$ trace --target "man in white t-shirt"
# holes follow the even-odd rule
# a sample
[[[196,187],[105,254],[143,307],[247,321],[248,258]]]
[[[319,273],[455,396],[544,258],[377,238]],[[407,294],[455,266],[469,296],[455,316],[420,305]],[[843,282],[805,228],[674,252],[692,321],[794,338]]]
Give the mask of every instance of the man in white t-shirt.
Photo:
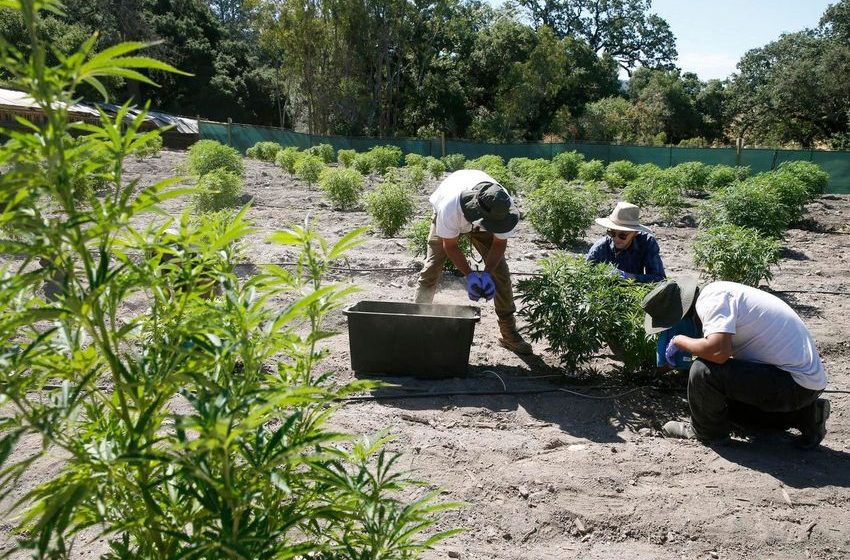
[[[447,175],[429,199],[435,211],[428,239],[428,249],[415,297],[416,303],[432,303],[447,258],[452,261],[460,273],[464,275],[469,298],[477,302],[482,296],[487,300],[493,299],[501,336],[499,340],[501,345],[519,354],[532,354],[532,346],[521,337],[517,329],[514,315],[516,308],[513,297],[509,268],[504,258],[507,242],[519,220],[519,213],[507,191],[492,177],[480,170],[460,170]],[[484,271],[473,271],[458,244],[461,235],[468,235],[472,244],[484,261]]]
[[[703,338],[678,335],[670,340],[665,353],[667,361],[672,361],[679,351],[689,352],[696,358],[689,370],[688,397],[692,419],[691,424],[674,421],[666,423],[662,431],[669,437],[694,438],[707,442],[725,439],[729,435],[731,419],[739,423],[786,429],[795,428],[802,432],[797,444],[803,448],[816,448],[825,436],[830,407],[829,401],[818,398],[827,385],[826,373],[811,335],[799,316],[782,300],[762,290],[733,282],[717,281],[700,288],[692,277],[662,283],[644,298],[642,305],[646,313],[645,332],[652,334],[667,330],[682,318],[690,317],[701,324]]]

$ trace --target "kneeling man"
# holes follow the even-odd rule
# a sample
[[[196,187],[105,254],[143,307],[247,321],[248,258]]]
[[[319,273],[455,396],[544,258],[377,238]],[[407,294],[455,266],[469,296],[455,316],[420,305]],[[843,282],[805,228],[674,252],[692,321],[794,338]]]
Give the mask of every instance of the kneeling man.
[[[665,353],[670,363],[680,351],[690,352],[695,358],[690,368],[687,394],[693,423],[670,421],[663,427],[664,435],[710,442],[727,438],[730,431],[730,420],[783,429],[795,428],[801,431],[797,446],[807,449],[817,447],[824,438],[830,409],[829,401],[818,398],[827,383],[825,371],[811,335],[801,319],[787,304],[775,296],[753,287],[726,281],[713,282],[701,288],[693,277],[663,282],[646,296],[642,303],[646,316],[645,328],[648,334],[658,333],[670,328],[684,317],[692,317],[702,329],[703,338],[693,338],[679,334],[670,340]]]

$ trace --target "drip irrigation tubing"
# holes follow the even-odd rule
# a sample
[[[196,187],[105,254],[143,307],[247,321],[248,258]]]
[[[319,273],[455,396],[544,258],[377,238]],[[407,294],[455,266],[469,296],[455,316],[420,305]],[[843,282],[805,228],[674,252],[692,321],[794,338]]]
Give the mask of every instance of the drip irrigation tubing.
[[[420,269],[413,267],[329,267],[326,269],[332,271],[357,273],[364,272],[408,272],[410,273],[419,272]],[[802,289],[772,290],[771,288],[770,293],[802,293],[832,295],[845,296],[850,296],[850,292],[846,291]],[[253,263],[249,262],[237,263],[233,266],[252,267],[267,266],[271,265],[276,266],[297,266],[299,263],[292,261],[285,261],[274,263]],[[525,276],[540,277],[544,274],[533,272],[519,272],[511,271],[511,276]]]
[[[593,395],[562,387],[543,389],[519,389],[496,391],[449,391],[431,392],[425,391],[414,393],[383,395],[365,395],[344,397],[333,400],[337,402],[348,403],[379,401],[406,400],[440,397],[467,396],[503,396],[548,394],[561,392],[584,398],[596,400],[615,400],[641,390],[647,389],[662,392],[685,392],[685,387],[679,388],[673,387],[669,388],[650,385],[642,385],[611,395]],[[572,388],[581,388],[586,390],[623,388],[620,386],[593,386],[573,385]],[[41,390],[60,390],[62,385],[55,384],[46,384],[41,386]],[[821,394],[850,394],[850,390],[824,390]],[[103,386],[95,386],[97,390],[106,391],[110,388]]]

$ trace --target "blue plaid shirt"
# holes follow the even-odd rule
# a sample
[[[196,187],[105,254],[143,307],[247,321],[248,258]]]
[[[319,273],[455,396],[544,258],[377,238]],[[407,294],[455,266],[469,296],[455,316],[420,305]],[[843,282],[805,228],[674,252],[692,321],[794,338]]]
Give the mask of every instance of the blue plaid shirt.
[[[610,237],[606,236],[596,241],[587,254],[587,260],[596,263],[610,263],[623,272],[634,274],[636,281],[646,283],[663,281],[666,277],[660,254],[659,246],[654,236],[644,232],[639,232],[627,249],[620,251],[615,251],[614,242]]]

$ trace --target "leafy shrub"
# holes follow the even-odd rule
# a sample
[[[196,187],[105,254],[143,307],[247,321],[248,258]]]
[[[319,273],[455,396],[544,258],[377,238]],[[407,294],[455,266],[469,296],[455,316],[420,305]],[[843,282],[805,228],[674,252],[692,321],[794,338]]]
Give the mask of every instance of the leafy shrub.
[[[326,164],[333,162],[335,158],[335,154],[332,145],[328,144],[318,144],[305,149],[304,152],[308,154],[317,156]]]
[[[779,262],[779,244],[777,240],[765,236],[757,230],[729,224],[725,224],[708,229],[699,231],[692,248],[694,264],[711,280],[725,280],[755,286],[762,280],[768,281],[772,278],[771,267]]]
[[[384,145],[386,146],[376,146],[370,149],[368,153],[372,161],[372,169],[382,175],[386,174],[387,170],[393,167],[397,167],[402,157],[402,149],[396,146]]]
[[[671,223],[677,221],[682,213],[685,203],[682,193],[682,189],[680,180],[680,176],[676,169],[660,169],[659,172],[653,176],[649,176],[645,179],[651,183],[652,187],[652,191],[651,202],[658,206],[662,220]]]
[[[638,178],[657,175],[661,170],[661,168],[655,164],[651,163],[645,163],[636,165],[636,169],[638,176]]]
[[[579,178],[585,182],[600,181],[604,178],[605,166],[603,162],[599,160],[593,160],[582,163],[579,168]]]
[[[653,193],[653,182],[644,178],[639,177],[626,185],[621,194],[621,199],[627,202],[643,207],[649,204],[652,199]]]
[[[809,193],[805,184],[793,174],[779,171],[773,171],[759,174],[749,179],[749,180],[765,189],[772,189],[776,191],[779,197],[781,202],[785,207],[789,219],[789,223],[795,221],[800,218],[804,210],[804,206],[809,199]]]
[[[326,169],[324,162],[318,156],[312,155],[303,155],[295,162],[295,171],[298,177],[310,186],[318,180],[322,171]]]
[[[204,139],[197,142],[190,147],[187,154],[187,165],[190,172],[195,175],[201,176],[216,169],[223,168],[241,177],[244,177],[244,164],[241,154],[234,148],[222,144],[214,140]]]
[[[518,192],[520,181],[504,166],[498,166],[494,165],[483,170],[494,179],[511,194],[514,195]]]
[[[710,167],[708,175],[706,179],[705,187],[708,192],[712,193],[729,186],[738,180],[739,173],[735,167],[724,165],[715,165]]]
[[[486,154],[488,155],[483,155],[475,159],[466,161],[465,166],[466,169],[476,169],[484,171],[490,168],[497,167],[505,167],[505,162],[501,156],[493,154]]]
[[[344,168],[324,168],[319,177],[319,187],[335,209],[353,209],[359,202],[361,193],[365,187],[364,177],[356,169]]]
[[[408,241],[408,247],[415,257],[427,255],[428,245],[428,240],[431,224],[431,218],[424,218],[415,221],[409,226],[405,235]],[[458,246],[463,255],[468,259],[473,253],[473,247],[468,235],[461,235],[458,240]],[[443,269],[447,271],[455,271],[456,268],[450,259],[446,259]]]
[[[350,149],[342,149],[337,151],[337,160],[339,164],[343,167],[351,167],[357,154],[356,150]]]
[[[520,191],[529,192],[533,191],[546,182],[557,180],[557,171],[548,160],[540,158],[536,159],[526,158],[512,158],[508,163],[507,169],[518,178],[517,184]]]
[[[465,163],[466,159],[463,154],[448,154],[440,159],[445,166],[446,170],[449,172],[453,172],[464,168]]]
[[[404,156],[404,162],[407,167],[425,167],[425,157],[419,154],[415,153],[409,153]]]
[[[406,168],[407,183],[414,189],[418,189],[424,185],[426,173],[425,167],[420,166],[411,166]]]
[[[217,168],[200,177],[197,186],[197,190],[193,196],[193,208],[199,212],[212,212],[235,206],[242,191],[243,181],[241,177],[223,168]]]
[[[560,178],[570,181],[578,177],[579,169],[584,160],[584,155],[574,151],[558,153],[552,160],[552,165]]]
[[[287,171],[290,175],[294,175],[296,171],[295,172],[296,163],[306,155],[296,147],[288,147],[278,151],[275,157],[275,164]]]
[[[801,161],[787,161],[780,164],[777,170],[779,173],[791,175],[804,185],[808,194],[808,199],[812,201],[825,192],[829,181],[829,174],[816,164],[811,162]]]
[[[692,196],[698,196],[705,193],[708,179],[711,169],[711,167],[701,162],[684,162],[674,167],[673,172],[678,179],[680,190]]]
[[[698,212],[700,227],[705,229],[724,224],[731,224],[755,229],[775,238],[781,237],[791,221],[787,208],[783,203],[778,191],[750,178],[745,181],[734,184],[716,193],[699,207]]]
[[[447,169],[444,163],[439,159],[429,156],[424,159],[428,171],[432,178],[436,179],[440,179],[443,174],[446,173]]]
[[[680,147],[691,147],[698,148],[706,146],[710,144],[705,138],[698,136],[681,140],[678,145]]]
[[[131,152],[139,159],[152,156],[160,152],[163,146],[163,140],[159,133],[153,134],[148,133],[139,138],[138,144],[132,148]]]
[[[275,162],[277,154],[284,148],[276,142],[268,141],[262,141],[257,143],[246,151],[246,157],[258,159],[262,161]]]
[[[592,223],[598,212],[602,193],[596,188],[587,186],[580,188],[562,181],[553,181],[545,184],[528,196],[528,219],[534,229],[545,239],[560,246],[574,243],[584,236],[587,229]]]
[[[378,185],[365,196],[366,209],[373,223],[384,236],[390,237],[394,236],[408,223],[415,213],[415,202],[409,189],[403,184],[392,182],[385,182]]]
[[[353,168],[364,176],[368,175],[374,170],[374,163],[373,154],[366,152],[368,153],[358,153],[353,160]]]
[[[622,189],[630,182],[634,180],[638,177],[638,170],[636,165],[632,162],[625,160],[613,161],[606,167],[603,179],[611,188]]]
[[[51,47],[34,33],[23,60],[6,56],[6,69],[39,101],[51,125],[20,133],[0,150],[0,163],[27,168],[28,176],[0,174],[0,194],[19,203],[4,210],[4,227],[55,243],[19,244],[27,263],[43,259],[43,269],[4,276],[0,301],[0,337],[4,342],[2,377],[2,488],[8,492],[33,463],[53,462],[34,487],[3,503],[3,519],[12,525],[4,556],[68,559],[75,543],[90,541],[93,526],[103,543],[103,558],[296,558],[300,557],[413,558],[452,531],[423,538],[442,506],[421,493],[397,468],[399,457],[385,449],[386,439],[349,439],[326,425],[339,398],[373,387],[358,380],[345,386],[315,370],[325,354],[315,343],[328,335],[325,316],[343,306],[351,288],[323,282],[331,267],[358,241],[356,231],[329,245],[309,227],[278,232],[270,238],[300,264],[297,274],[274,267],[247,279],[235,274],[232,247],[251,231],[243,210],[227,221],[190,220],[185,213],[175,234],[165,234],[166,225],[141,231],[136,224],[167,213],[157,202],[173,195],[166,180],[141,188],[123,173],[121,162],[143,119],[102,117],[87,140],[107,161],[82,162],[65,138],[73,125],[68,122],[67,101],[81,95],[75,84],[143,72],[171,72],[172,67],[137,55],[138,44],[122,44],[94,55],[92,40],[57,64],[40,65]],[[71,199],[71,165],[87,163],[89,173],[106,175],[117,191],[98,211],[68,205],[62,220],[36,220],[44,202]],[[25,29],[42,29],[38,7],[56,8],[55,2],[20,1]],[[56,304],[33,296],[33,284],[59,273],[67,276],[57,287]],[[213,166],[201,176],[231,172],[223,166]],[[227,297],[208,297],[212,281]],[[270,304],[277,294],[287,294],[286,305]],[[127,306],[127,301],[145,301],[143,306]]]
[[[624,282],[610,265],[589,263],[585,258],[558,254],[541,262],[538,276],[518,281],[517,292],[522,304],[519,314],[528,322],[527,332],[532,341],[547,340],[550,350],[559,355],[562,363],[569,371],[575,371],[585,364],[610,340],[617,340],[623,351],[624,369],[631,371],[651,368],[655,363],[655,343],[646,337],[643,326],[644,315],[640,302],[653,285]]]

